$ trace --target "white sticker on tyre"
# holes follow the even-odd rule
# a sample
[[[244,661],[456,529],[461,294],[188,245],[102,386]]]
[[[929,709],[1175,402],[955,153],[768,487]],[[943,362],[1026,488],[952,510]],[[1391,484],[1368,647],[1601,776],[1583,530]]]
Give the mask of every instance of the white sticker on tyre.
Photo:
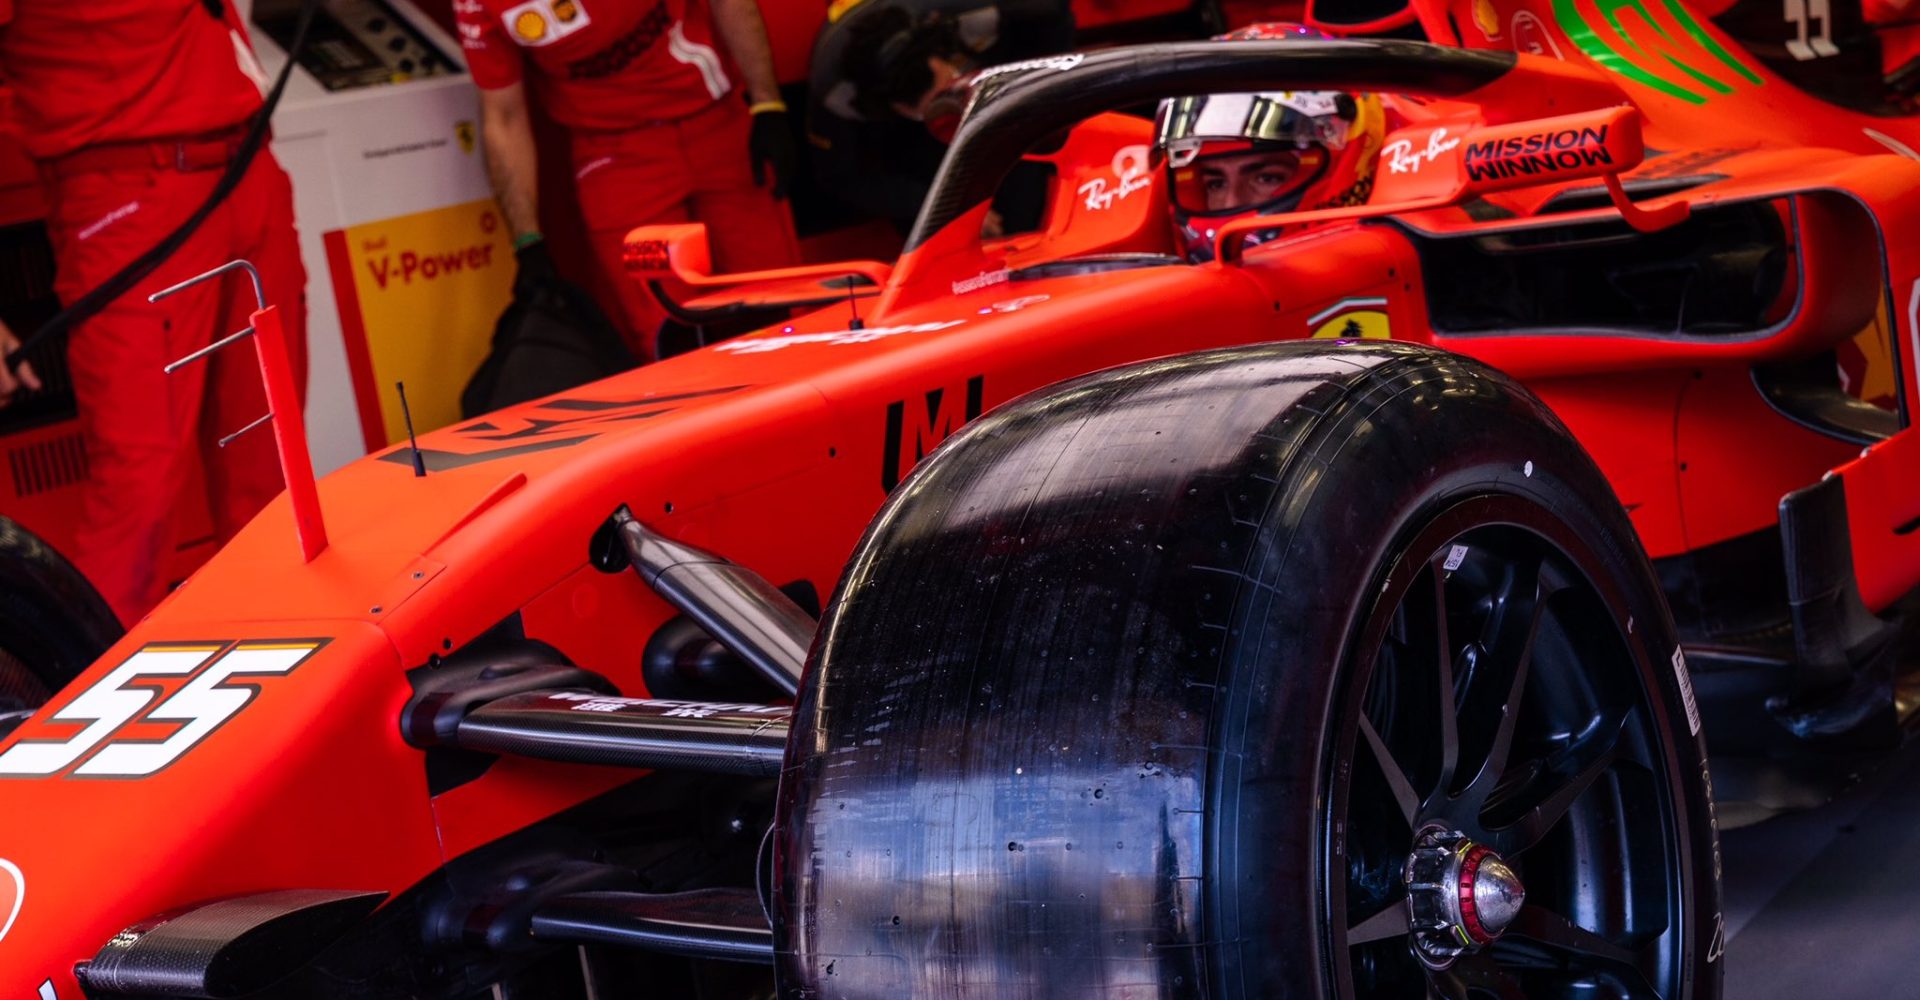
[[[1681,694],[1690,736],[1698,736],[1700,729],[1700,718],[1682,648],[1676,646],[1671,658],[1671,663]]]

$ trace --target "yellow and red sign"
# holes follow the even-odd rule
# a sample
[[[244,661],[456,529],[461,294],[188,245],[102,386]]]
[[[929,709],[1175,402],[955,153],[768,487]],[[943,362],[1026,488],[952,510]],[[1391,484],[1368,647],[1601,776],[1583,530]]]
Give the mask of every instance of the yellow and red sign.
[[[327,232],[325,242],[363,434],[370,452],[405,437],[405,425],[394,383],[404,381],[416,431],[424,432],[457,421],[459,393],[488,351],[494,326],[510,299],[514,262],[510,240],[491,198]]]

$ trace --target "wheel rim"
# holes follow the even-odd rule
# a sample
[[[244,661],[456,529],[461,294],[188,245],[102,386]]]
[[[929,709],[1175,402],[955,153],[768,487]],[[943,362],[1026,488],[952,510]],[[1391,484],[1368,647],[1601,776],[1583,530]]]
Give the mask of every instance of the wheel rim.
[[[1668,716],[1650,692],[1651,669],[1628,636],[1630,613],[1613,583],[1598,583],[1580,567],[1595,563],[1583,542],[1559,519],[1518,498],[1489,497],[1463,503],[1437,518],[1405,549],[1363,624],[1338,714],[1324,836],[1326,923],[1337,995],[1344,998],[1677,998],[1680,992],[1687,885],[1677,759],[1660,734]]]

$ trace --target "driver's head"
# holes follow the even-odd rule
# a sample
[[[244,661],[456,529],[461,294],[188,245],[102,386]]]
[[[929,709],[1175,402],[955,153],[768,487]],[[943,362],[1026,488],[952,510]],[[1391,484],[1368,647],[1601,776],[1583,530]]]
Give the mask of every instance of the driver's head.
[[[1357,204],[1367,200],[1384,129],[1384,116],[1377,95],[1324,91],[1276,91],[1184,97],[1161,102],[1156,121],[1156,145],[1165,157],[1174,220],[1190,261],[1210,260],[1215,231],[1225,222],[1240,217]],[[1325,38],[1308,27],[1268,23],[1235,31],[1220,40]],[[1264,232],[1250,241],[1272,237]]]

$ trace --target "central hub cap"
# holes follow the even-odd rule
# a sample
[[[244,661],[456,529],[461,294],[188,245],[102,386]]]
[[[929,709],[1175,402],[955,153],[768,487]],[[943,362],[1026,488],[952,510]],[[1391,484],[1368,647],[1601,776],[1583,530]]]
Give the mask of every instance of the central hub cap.
[[[1405,868],[1409,913],[1409,928],[1415,952],[1430,968],[1446,968],[1458,956],[1493,942],[1506,930],[1520,910],[1526,893],[1515,871],[1495,852],[1452,831],[1432,830],[1421,834]]]

